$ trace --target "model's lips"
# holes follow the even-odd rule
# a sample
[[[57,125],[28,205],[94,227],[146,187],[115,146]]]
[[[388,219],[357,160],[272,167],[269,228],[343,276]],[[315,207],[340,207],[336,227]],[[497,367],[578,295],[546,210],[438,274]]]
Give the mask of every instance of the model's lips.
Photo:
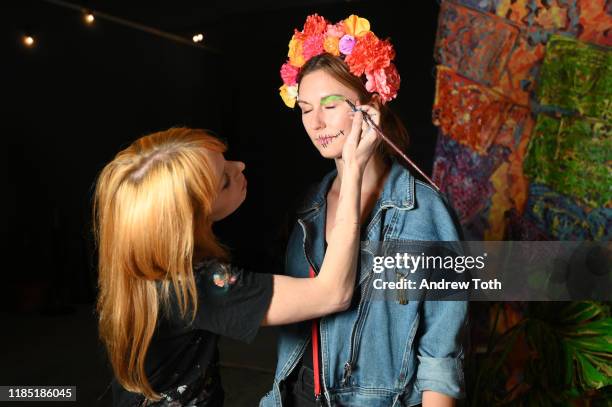
[[[326,135],[318,136],[316,139],[319,144],[324,148],[325,148],[335,139],[342,134],[344,134],[342,130],[338,131],[335,135]]]
[[[243,185],[242,189],[243,191],[246,190],[248,182],[247,181],[246,177],[244,175],[242,176],[243,180]]]

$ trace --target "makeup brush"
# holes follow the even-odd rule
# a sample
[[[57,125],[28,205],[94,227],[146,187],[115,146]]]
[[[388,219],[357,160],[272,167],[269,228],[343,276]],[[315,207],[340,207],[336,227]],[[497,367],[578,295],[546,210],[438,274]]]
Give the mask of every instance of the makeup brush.
[[[345,100],[350,107],[353,112],[362,112],[364,120],[369,126],[373,128],[388,145],[396,152],[411,166],[421,175],[439,192],[441,192],[439,187],[411,160],[402,152],[400,148],[395,145],[389,138],[385,136],[379,126],[372,119],[367,112],[361,110],[354,104],[350,100],[346,99]]]

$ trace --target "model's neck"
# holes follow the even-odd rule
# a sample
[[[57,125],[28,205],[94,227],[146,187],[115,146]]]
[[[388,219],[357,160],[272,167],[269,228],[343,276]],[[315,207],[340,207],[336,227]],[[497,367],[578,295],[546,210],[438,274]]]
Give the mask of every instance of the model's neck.
[[[381,154],[374,154],[367,164],[364,173],[362,183],[362,193],[376,192],[380,190],[390,166],[385,161]],[[339,187],[342,180],[344,163],[340,157],[335,160],[337,170],[337,178],[334,187]]]

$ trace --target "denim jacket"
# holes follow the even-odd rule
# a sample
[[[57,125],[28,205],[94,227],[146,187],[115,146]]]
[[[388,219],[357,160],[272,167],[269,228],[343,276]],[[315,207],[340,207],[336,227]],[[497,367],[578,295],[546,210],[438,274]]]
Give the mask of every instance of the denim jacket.
[[[464,396],[462,336],[466,327],[468,303],[464,301],[411,301],[404,305],[397,301],[368,301],[372,294],[372,271],[360,266],[353,303],[347,311],[320,318],[322,391],[331,405],[367,406],[411,406],[421,402],[422,390],[432,390],[458,399]],[[458,241],[460,232],[441,195],[428,185],[414,178],[409,171],[394,161],[382,192],[372,211],[367,227],[362,228],[362,240],[377,241],[403,240]],[[319,272],[324,256],[326,205],[326,195],[336,175],[335,170],[326,176],[298,211],[298,219],[288,243],[286,262],[286,274],[296,277],[309,277],[309,265]],[[311,322],[307,321],[282,327],[279,332],[278,358],[273,387],[261,400],[260,406],[282,406],[281,391],[285,380],[297,365],[310,342]]]

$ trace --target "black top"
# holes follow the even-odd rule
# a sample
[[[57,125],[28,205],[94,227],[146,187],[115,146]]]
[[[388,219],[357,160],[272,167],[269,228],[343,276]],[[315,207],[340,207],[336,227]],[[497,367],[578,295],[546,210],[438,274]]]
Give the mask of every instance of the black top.
[[[162,394],[162,400],[156,403],[147,402],[142,395],[126,391],[114,379],[112,384],[114,405],[123,407],[132,406],[168,405],[177,406],[218,406],[223,404],[223,396],[218,369],[218,349],[217,344],[219,335],[225,336],[246,342],[250,342],[254,339],[270,303],[272,295],[272,275],[248,272],[229,265],[211,261],[207,261],[193,266],[198,294],[198,310],[192,324],[189,317],[182,319],[178,311],[174,290],[171,288],[171,306],[168,318],[162,310],[159,315],[157,329],[153,336],[145,361],[145,369],[149,380],[153,388]]]

